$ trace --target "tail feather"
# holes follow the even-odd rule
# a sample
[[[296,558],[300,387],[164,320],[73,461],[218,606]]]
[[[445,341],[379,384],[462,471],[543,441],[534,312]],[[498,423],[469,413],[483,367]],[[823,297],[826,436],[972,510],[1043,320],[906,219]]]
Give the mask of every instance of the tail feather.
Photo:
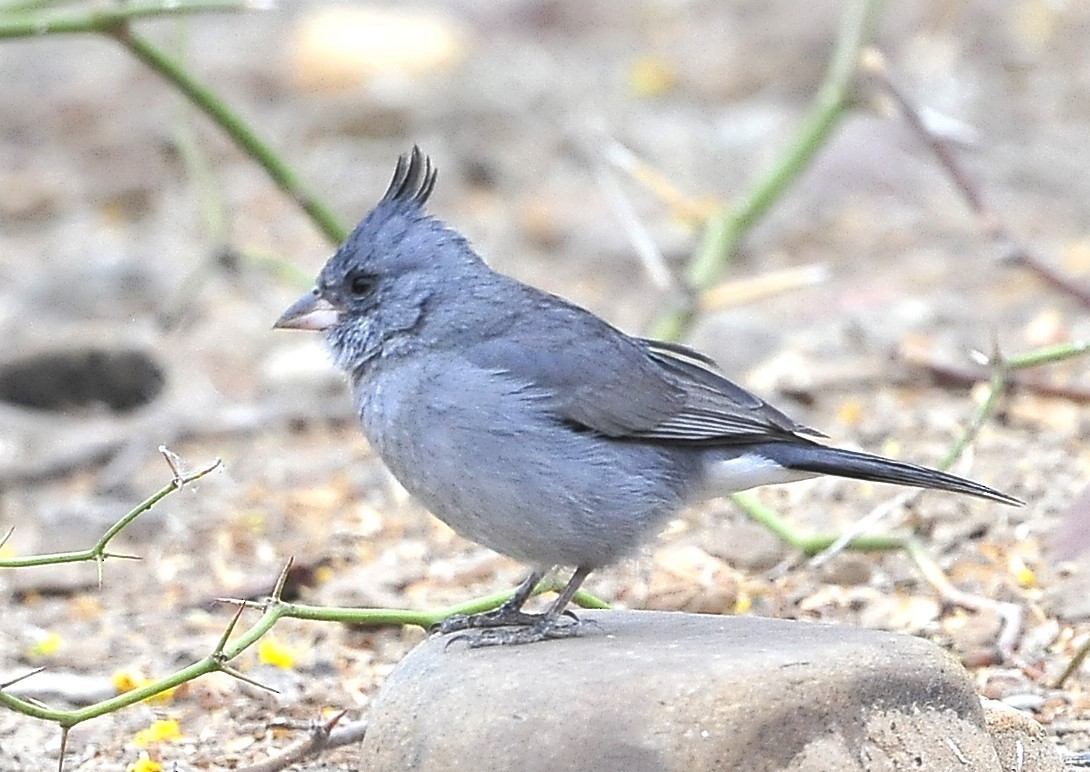
[[[760,449],[760,453],[786,468],[803,472],[940,490],[970,495],[1011,505],[1023,505],[1022,501],[982,484],[934,469],[871,454],[820,445],[816,443],[801,444],[785,443],[768,443]]]

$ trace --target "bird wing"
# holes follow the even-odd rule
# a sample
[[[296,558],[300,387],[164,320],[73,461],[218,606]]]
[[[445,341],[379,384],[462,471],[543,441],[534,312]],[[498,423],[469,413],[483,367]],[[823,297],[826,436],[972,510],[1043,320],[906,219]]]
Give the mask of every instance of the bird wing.
[[[798,433],[821,437],[822,433],[795,421],[760,398],[729,380],[719,373],[713,360],[699,352],[678,344],[646,339],[635,339],[658,369],[660,376],[677,384],[685,394],[684,407],[648,430],[635,430],[631,435],[682,441],[702,441],[715,440],[727,442],[733,439],[751,439],[756,435],[766,439]]]
[[[550,297],[551,302],[534,314],[525,316],[502,334],[488,337],[464,353],[475,364],[520,381],[540,391],[560,420],[610,437],[653,439],[685,443],[720,443],[787,438],[797,433],[817,435],[821,433],[803,426],[713,370],[714,362],[703,354],[677,344],[630,337],[583,310]]]

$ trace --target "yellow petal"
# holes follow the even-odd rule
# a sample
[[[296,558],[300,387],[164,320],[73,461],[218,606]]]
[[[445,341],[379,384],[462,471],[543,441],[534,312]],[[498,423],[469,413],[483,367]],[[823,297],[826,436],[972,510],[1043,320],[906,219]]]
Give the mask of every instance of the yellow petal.
[[[150,759],[146,753],[141,753],[140,758],[126,767],[126,772],[161,772],[162,766],[157,762]]]
[[[294,665],[294,654],[289,648],[270,637],[265,637],[258,642],[258,658],[261,663],[284,669],[291,669]]]
[[[162,742],[171,742],[181,739],[182,735],[177,720],[173,719],[162,719],[155,721],[146,728],[137,732],[134,736],[132,741],[138,748]]]

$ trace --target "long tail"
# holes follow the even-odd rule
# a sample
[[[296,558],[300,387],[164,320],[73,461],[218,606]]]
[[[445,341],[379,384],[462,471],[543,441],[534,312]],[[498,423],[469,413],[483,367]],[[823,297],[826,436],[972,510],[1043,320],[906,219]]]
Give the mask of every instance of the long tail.
[[[1023,505],[1023,501],[979,483],[937,470],[866,453],[825,446],[816,443],[800,444],[784,442],[763,444],[758,452],[784,467],[797,471],[941,490],[970,495],[1011,505]]]

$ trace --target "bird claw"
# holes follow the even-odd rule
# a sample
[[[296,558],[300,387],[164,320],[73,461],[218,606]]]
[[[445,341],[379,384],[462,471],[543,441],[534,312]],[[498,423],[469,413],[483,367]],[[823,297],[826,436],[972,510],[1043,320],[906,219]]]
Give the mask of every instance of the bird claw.
[[[580,634],[581,625],[575,615],[567,611],[564,616],[571,616],[575,622],[563,622],[558,618],[550,618],[544,615],[523,615],[536,617],[537,621],[531,625],[511,626],[493,626],[464,628],[466,631],[452,637],[445,643],[445,649],[457,642],[465,642],[470,649],[498,646],[511,646],[527,644],[545,640],[575,637]]]
[[[431,626],[428,632],[443,634],[475,629],[505,627],[532,627],[545,619],[545,614],[529,614],[516,609],[508,609],[501,607],[490,611],[471,615],[455,615],[442,620]]]

